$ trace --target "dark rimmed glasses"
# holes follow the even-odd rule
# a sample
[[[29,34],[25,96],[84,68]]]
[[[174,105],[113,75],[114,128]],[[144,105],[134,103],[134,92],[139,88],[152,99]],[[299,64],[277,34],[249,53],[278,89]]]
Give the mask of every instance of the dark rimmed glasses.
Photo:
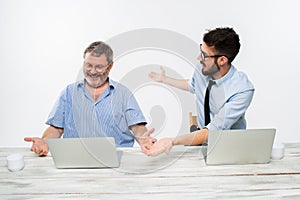
[[[207,55],[202,49],[202,44],[200,44],[200,55],[204,62],[206,59],[207,58],[217,58],[223,56],[225,56],[227,58],[229,57],[223,54],[213,55]]]

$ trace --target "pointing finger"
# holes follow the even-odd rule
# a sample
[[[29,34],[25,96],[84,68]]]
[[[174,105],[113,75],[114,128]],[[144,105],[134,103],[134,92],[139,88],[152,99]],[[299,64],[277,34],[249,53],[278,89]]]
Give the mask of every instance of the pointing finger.
[[[34,140],[34,138],[30,137],[26,137],[25,136],[24,141],[29,142],[33,142]]]

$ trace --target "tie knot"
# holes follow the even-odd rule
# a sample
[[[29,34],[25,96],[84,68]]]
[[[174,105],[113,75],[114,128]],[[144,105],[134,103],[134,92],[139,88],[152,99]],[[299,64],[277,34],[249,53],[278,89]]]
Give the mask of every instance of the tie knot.
[[[216,81],[211,80],[210,79],[207,89],[210,90],[213,84],[214,86],[215,82]]]

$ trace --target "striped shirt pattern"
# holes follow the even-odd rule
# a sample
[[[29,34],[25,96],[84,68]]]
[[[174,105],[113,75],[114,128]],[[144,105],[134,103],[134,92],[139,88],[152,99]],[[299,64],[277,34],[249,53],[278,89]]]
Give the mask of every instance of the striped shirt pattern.
[[[46,123],[46,124],[65,129],[62,136],[65,138],[82,137],[115,137],[116,146],[121,147],[132,147],[134,143],[134,137],[129,128],[129,126],[141,123],[146,124],[146,121],[140,108],[134,96],[128,88],[121,84],[109,79],[109,86],[95,102],[90,94],[84,85],[84,80],[79,81],[69,85],[62,91],[51,112]]]

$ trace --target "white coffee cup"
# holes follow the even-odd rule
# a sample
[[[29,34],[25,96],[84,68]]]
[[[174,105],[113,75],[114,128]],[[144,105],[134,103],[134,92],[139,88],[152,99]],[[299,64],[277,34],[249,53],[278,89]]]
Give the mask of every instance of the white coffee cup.
[[[7,166],[10,171],[18,171],[23,169],[24,167],[24,159],[23,155],[19,154],[12,154],[8,156],[7,157]]]
[[[279,160],[283,158],[284,156],[284,144],[280,143],[278,144],[274,144],[272,150],[272,154],[271,156],[273,160]]]

